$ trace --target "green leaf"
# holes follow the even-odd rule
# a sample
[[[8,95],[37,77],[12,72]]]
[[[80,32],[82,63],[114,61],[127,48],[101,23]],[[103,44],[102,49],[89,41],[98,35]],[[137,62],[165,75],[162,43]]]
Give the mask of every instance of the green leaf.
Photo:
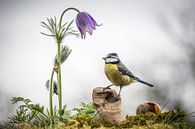
[[[41,22],[41,26],[47,29],[51,32],[52,32],[52,30],[49,25],[48,26],[45,22]]]
[[[29,99],[25,99],[21,97],[13,97],[11,101],[12,101],[13,104],[20,102],[23,102],[27,104],[31,102],[31,100]]]
[[[64,33],[65,33],[69,30],[71,26],[74,21],[73,19],[68,25],[65,30]]]
[[[44,111],[44,106],[40,106],[39,104],[30,104],[29,106],[34,110],[38,112],[43,113]]]
[[[81,107],[79,108],[75,108],[72,110],[76,112],[75,116],[76,114],[77,117],[85,115],[92,116],[93,116],[93,115],[96,111],[93,105],[94,104],[88,103],[90,104],[87,104],[83,102],[81,102]]]
[[[65,36],[72,35],[78,37],[80,36],[80,33],[71,32],[67,32]]]
[[[42,34],[46,36],[55,37],[55,35],[43,33],[44,32],[39,32]]]
[[[61,29],[65,29],[65,27],[68,23],[69,22],[65,22],[61,27]]]

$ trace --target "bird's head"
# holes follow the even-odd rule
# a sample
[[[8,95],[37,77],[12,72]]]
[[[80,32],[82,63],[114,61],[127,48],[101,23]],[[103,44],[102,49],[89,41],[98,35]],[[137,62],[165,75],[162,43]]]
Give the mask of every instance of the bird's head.
[[[120,60],[117,53],[108,53],[110,54],[106,54],[108,55],[102,59],[104,59],[106,64],[116,64],[120,62]]]

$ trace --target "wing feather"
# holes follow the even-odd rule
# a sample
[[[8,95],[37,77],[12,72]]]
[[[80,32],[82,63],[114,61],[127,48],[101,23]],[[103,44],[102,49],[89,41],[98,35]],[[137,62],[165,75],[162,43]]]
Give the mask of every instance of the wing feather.
[[[151,87],[153,87],[153,84],[151,84],[142,80],[139,78],[135,76],[134,75],[122,62],[119,62],[117,65],[118,69],[123,75],[127,75],[135,80],[139,82],[147,85]]]
[[[117,64],[118,68],[118,69],[123,75],[127,75],[131,77],[131,78],[135,78],[134,74],[121,62]]]

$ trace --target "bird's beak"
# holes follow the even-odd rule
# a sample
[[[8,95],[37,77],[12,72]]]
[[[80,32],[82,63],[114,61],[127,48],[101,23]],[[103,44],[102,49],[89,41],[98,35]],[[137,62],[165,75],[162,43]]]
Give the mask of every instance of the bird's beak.
[[[101,58],[104,60],[106,60],[106,57]]]

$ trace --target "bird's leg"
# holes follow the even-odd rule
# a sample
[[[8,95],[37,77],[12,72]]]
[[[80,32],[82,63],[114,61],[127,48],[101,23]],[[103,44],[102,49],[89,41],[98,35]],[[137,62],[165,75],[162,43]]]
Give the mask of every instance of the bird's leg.
[[[118,95],[119,97],[122,89],[122,86],[121,85],[119,91]]]
[[[120,99],[120,95],[122,88],[122,86],[120,86],[119,92],[115,97],[114,95],[113,101],[118,101],[116,100]]]

